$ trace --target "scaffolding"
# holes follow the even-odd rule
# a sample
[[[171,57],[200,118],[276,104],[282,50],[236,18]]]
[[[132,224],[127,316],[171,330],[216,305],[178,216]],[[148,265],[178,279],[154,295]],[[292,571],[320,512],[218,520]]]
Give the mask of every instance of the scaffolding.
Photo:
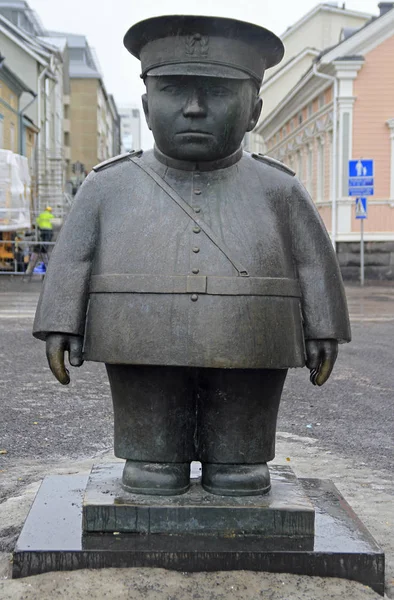
[[[31,202],[31,181],[28,162],[26,157],[15,154],[8,150],[0,149],[0,232],[16,231],[22,229],[29,229],[31,226],[31,214],[30,210]]]

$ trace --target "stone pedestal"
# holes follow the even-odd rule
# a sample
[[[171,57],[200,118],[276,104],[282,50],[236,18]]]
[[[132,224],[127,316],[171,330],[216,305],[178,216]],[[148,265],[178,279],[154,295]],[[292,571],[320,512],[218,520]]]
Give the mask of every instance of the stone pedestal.
[[[83,531],[87,533],[109,533],[118,532],[136,534],[167,534],[186,535],[191,534],[218,535],[226,537],[257,535],[267,539],[286,542],[288,547],[313,549],[315,510],[310,500],[289,467],[275,467],[271,468],[272,492],[264,496],[232,497],[217,496],[204,491],[200,484],[200,479],[192,479],[191,489],[185,494],[178,496],[147,496],[134,494],[124,491],[121,485],[123,463],[94,466],[89,478],[83,502]]]
[[[156,497],[135,500],[135,496],[126,498],[124,491],[118,497],[117,484],[102,486],[104,480],[111,477],[111,467],[94,469],[88,488],[88,476],[53,476],[45,478],[37,495],[19,538],[13,556],[13,577],[17,578],[53,571],[89,568],[153,567],[190,572],[197,571],[248,570],[301,574],[313,576],[346,578],[361,582],[384,595],[384,553],[331,482],[314,479],[295,480],[289,468],[271,468],[273,485],[270,497],[231,500],[207,495],[195,483],[188,496],[165,498],[163,503]],[[130,511],[133,516],[131,533],[118,531],[129,523]],[[105,533],[82,530],[82,518],[85,528],[107,527]],[[291,510],[285,504],[286,488],[292,501]],[[313,518],[312,505],[315,515],[315,536],[310,535]],[[291,511],[299,509],[303,517],[295,518]],[[109,496],[105,504],[101,502],[104,496]],[[277,489],[283,492],[276,498]]]

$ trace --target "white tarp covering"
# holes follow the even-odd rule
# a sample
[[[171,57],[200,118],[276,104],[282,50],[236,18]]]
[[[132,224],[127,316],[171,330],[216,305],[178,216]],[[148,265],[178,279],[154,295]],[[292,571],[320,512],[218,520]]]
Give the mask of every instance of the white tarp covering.
[[[12,231],[31,227],[30,202],[30,191],[31,181],[29,170],[28,161],[26,157],[15,154],[11,151],[0,149],[0,231]]]

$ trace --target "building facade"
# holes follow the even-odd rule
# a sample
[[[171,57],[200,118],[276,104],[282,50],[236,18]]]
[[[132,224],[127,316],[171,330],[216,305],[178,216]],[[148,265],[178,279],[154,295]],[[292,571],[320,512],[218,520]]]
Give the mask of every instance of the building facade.
[[[35,93],[27,87],[25,83],[12,71],[8,68],[5,58],[0,55],[0,62],[1,66],[0,71],[0,148],[20,154],[24,154],[24,150],[27,144],[31,139],[25,130],[26,125],[21,114],[21,105],[20,101],[21,95],[25,92],[30,93],[32,98],[35,98]]]
[[[16,152],[28,156],[32,182],[32,195],[33,213],[39,213],[42,208],[49,203],[61,214],[63,209],[64,175],[63,152],[63,58],[58,49],[39,37],[43,32],[38,20],[25,2],[14,0],[7,2],[0,0],[0,48],[6,65],[23,83],[28,91],[23,91],[20,98],[18,143]],[[18,24],[26,25],[29,32],[21,28]],[[8,15],[12,21],[3,16]]]
[[[365,221],[366,259],[366,274],[368,278],[394,279],[394,84],[391,77],[394,67],[394,3],[380,3],[381,14],[357,30],[345,32],[338,44],[321,53],[313,65],[300,79],[290,92],[261,124],[260,131],[264,140],[266,153],[290,165],[308,189],[337,248],[343,273],[346,278],[356,279],[359,275],[360,222],[355,219],[355,202],[348,192],[348,165],[350,159],[375,159],[375,194],[369,199],[368,217]]]
[[[0,47],[14,70],[37,95],[37,99],[26,110],[26,117],[38,131],[33,152],[31,132],[26,140],[26,149],[32,156],[35,164],[32,170],[35,211],[39,212],[45,205],[50,204],[61,218],[67,210],[71,191],[75,192],[86,174],[95,164],[120,152],[120,121],[114,98],[109,96],[105,87],[96,55],[84,36],[47,31],[25,0],[0,0]],[[2,32],[8,39],[1,39]]]
[[[119,128],[119,117],[114,98],[108,94],[103,79],[99,63],[94,51],[89,45],[85,36],[56,32],[48,32],[49,40],[53,42],[57,39],[61,46],[64,39],[67,50],[67,92],[64,97],[64,141],[66,156],[66,181],[71,184],[71,188],[74,194],[86,175],[97,163],[120,153]]]
[[[131,104],[129,105],[123,105],[119,107],[121,130],[121,140],[122,152],[127,152],[133,150],[139,150],[141,147],[141,112],[139,108]]]
[[[344,32],[354,31],[366,24],[372,15],[370,14],[346,9],[343,3],[333,2],[319,3],[310,11],[289,28],[280,36],[285,46],[285,54],[281,63],[275,67],[268,70],[261,88],[261,96],[264,101],[264,108],[259,124],[253,133],[248,135],[246,144],[248,149],[257,152],[265,152],[264,139],[261,133],[265,121],[283,98],[289,93],[323,50],[337,44]]]

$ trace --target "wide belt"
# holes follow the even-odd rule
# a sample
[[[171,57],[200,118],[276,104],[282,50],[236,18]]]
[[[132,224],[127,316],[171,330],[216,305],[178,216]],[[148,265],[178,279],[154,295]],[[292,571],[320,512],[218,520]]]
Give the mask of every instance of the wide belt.
[[[91,277],[90,293],[94,294],[105,293],[166,294],[199,294],[233,296],[266,296],[301,297],[299,284],[297,280],[286,278],[201,276],[129,274],[110,274],[106,275],[95,275]]]

